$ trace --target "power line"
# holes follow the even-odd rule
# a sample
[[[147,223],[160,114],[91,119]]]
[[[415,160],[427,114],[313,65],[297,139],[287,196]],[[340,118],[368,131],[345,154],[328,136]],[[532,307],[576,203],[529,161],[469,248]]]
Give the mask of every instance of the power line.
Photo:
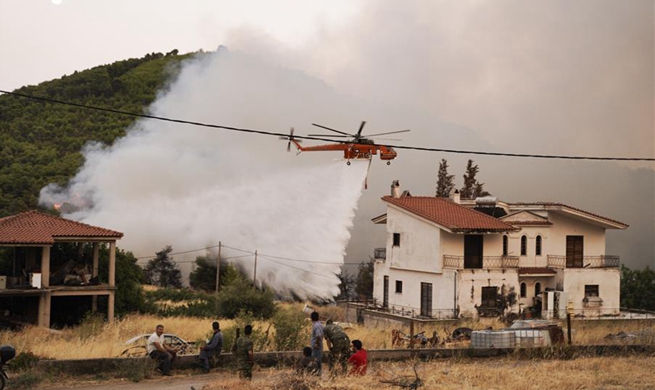
[[[0,90],[1,93],[16,97],[21,97],[34,100],[71,106],[87,109],[123,115],[192,125],[241,132],[257,134],[280,137],[288,137],[288,134],[253,129],[241,128],[197,122],[151,115],[145,114],[141,114],[118,110],[81,104],[53,99]],[[591,160],[600,161],[655,161],[655,158],[629,157],[574,156],[564,155],[529,154],[462,150],[435,148],[381,144],[375,144],[381,146],[390,147],[398,149],[422,151],[462,154],[484,155],[493,156],[550,159]],[[352,142],[309,136],[294,136],[294,138],[347,144]]]

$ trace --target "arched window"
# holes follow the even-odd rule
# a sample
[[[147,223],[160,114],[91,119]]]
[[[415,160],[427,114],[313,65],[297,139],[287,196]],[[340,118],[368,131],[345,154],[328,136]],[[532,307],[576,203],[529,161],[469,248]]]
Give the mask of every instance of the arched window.
[[[525,298],[527,295],[527,287],[525,282],[522,282],[520,286],[520,296],[521,298]]]
[[[503,252],[503,256],[507,256],[508,254],[508,237],[509,236],[505,235],[503,237],[503,246],[502,248]]]
[[[536,247],[535,252],[536,256],[541,256],[542,254],[542,237],[539,235],[537,235],[536,238]]]
[[[523,235],[522,237],[521,235],[521,246],[520,255],[522,256],[526,256],[527,252],[527,236]]]
[[[541,292],[541,285],[538,281],[535,285],[535,296],[538,296]]]

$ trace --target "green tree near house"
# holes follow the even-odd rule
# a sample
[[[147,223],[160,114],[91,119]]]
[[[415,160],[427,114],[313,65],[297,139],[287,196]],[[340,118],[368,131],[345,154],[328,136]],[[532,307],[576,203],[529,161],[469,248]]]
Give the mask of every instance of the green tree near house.
[[[438,197],[448,198],[452,189],[454,188],[454,179],[455,175],[448,174],[448,164],[446,159],[442,159],[439,165],[438,177],[435,196]]]
[[[373,278],[374,274],[374,260],[370,258],[368,262],[361,262],[358,267],[358,273],[357,278],[355,284],[355,291],[357,295],[360,299],[373,299],[373,286],[374,282]]]
[[[655,270],[652,270],[648,267],[642,270],[632,270],[622,265],[621,270],[620,303],[622,307],[632,309],[638,309],[651,311],[655,311]]]
[[[137,263],[137,258],[130,252],[117,248],[116,251],[116,270],[115,279],[116,283],[115,304],[115,313],[120,316],[130,312],[144,312],[146,308],[142,285],[144,281],[144,277],[142,269]],[[109,248],[105,245],[101,245],[99,253],[99,278],[105,284],[108,280],[108,276]]]
[[[172,246],[167,246],[159,252],[156,252],[156,257],[148,262],[144,270],[144,274],[146,283],[156,286],[163,287],[167,287],[182,288],[181,273],[177,265],[169,255],[172,251]]]

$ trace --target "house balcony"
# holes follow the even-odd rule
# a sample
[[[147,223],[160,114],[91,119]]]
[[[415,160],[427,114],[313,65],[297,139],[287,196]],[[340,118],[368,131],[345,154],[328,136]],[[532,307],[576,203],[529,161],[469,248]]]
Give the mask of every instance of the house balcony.
[[[570,268],[618,268],[620,265],[620,260],[619,256],[606,255],[594,256],[585,256],[581,258],[567,258],[567,256],[553,255],[547,255],[547,267],[561,269]]]
[[[443,268],[462,270],[465,269],[506,269],[511,268],[516,270],[519,266],[519,256],[465,256],[443,255]]]
[[[386,248],[375,248],[374,251],[374,260],[386,261]]]

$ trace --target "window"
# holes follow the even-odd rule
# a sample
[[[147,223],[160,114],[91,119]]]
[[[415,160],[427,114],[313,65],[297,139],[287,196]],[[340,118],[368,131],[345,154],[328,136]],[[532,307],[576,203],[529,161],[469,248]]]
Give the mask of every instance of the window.
[[[537,235],[536,238],[536,242],[535,255],[537,256],[541,256],[542,254],[542,237],[539,235]]]
[[[503,252],[503,256],[507,256],[508,254],[508,237],[509,236],[505,235],[503,237],[503,244],[502,242],[503,247],[502,248]]]
[[[539,296],[541,292],[541,285],[538,281],[535,285],[535,296]]]
[[[522,237],[521,235],[521,248],[520,255],[522,256],[526,256],[527,252],[527,236],[523,235]]]
[[[585,285],[585,297],[599,297],[599,285]]]
[[[398,293],[402,293],[403,287],[403,282],[399,280],[396,280],[396,287],[395,292]]]
[[[525,298],[527,295],[527,288],[526,283],[521,283],[520,288],[520,296],[521,298]]]
[[[400,245],[400,233],[393,233],[393,246],[399,247]]]

